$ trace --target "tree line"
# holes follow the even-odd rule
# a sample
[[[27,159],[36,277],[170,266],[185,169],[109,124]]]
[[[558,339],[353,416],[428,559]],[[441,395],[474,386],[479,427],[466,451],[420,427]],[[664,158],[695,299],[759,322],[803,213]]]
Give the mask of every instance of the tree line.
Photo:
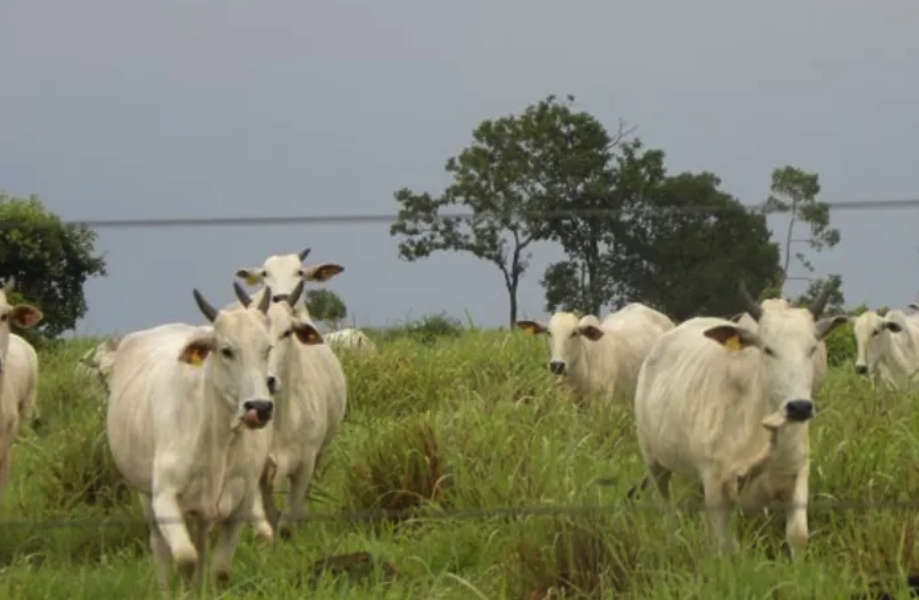
[[[738,279],[743,276],[750,290],[759,290],[761,298],[783,296],[793,267],[800,267],[808,280],[815,270],[807,254],[832,248],[841,240],[840,230],[830,227],[829,205],[819,201],[819,175],[789,165],[773,170],[770,196],[753,212],[721,187],[721,179],[711,171],[668,173],[663,149],[648,148],[621,120],[611,132],[592,114],[575,108],[575,98],[550,95],[516,114],[482,121],[472,132],[472,143],[445,163],[453,182],[438,194],[402,188],[393,194],[400,210],[389,234],[399,238],[399,258],[412,262],[439,252],[464,252],[495,265],[502,277],[509,299],[508,321],[512,326],[518,316],[518,288],[529,267],[534,245],[551,241],[561,246],[566,258],[548,266],[540,279],[547,311],[564,310],[600,315],[603,308],[612,309],[637,300],[682,321],[697,314],[733,315],[743,303],[738,290]],[[844,302],[841,276],[833,273],[824,281],[811,280],[808,291],[796,300],[805,305],[825,284],[833,287],[828,309],[839,310]],[[765,217],[772,214],[787,214],[790,220],[782,241],[774,242]],[[471,218],[449,216],[459,208]]]

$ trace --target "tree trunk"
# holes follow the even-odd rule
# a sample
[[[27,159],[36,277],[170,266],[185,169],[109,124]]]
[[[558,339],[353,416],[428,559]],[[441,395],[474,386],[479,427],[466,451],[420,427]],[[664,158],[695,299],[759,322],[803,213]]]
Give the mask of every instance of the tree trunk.
[[[509,281],[507,288],[509,296],[509,315],[510,319],[509,326],[512,331],[514,329],[517,319],[518,303],[517,294],[517,290],[519,283],[519,278],[514,278],[510,283]]]

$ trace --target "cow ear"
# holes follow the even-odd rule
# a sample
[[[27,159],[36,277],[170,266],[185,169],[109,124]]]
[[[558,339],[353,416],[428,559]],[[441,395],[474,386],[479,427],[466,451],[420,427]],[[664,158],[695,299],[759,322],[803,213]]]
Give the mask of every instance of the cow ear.
[[[579,332],[585,337],[591,341],[595,342],[599,340],[603,337],[604,333],[602,330],[594,325],[588,324],[579,326]]]
[[[244,281],[248,286],[253,287],[264,281],[261,273],[261,269],[251,268],[243,268],[236,271],[236,276]]]
[[[734,351],[738,351],[753,346],[759,347],[761,343],[757,335],[745,328],[734,325],[718,325],[704,331],[702,334],[720,344],[727,349]]]
[[[180,353],[178,360],[193,366],[201,366],[213,349],[213,339],[211,335],[206,335],[189,340]]]
[[[536,335],[545,333],[546,329],[543,325],[536,321],[526,320],[516,321],[516,327],[530,335]]]
[[[10,317],[13,324],[21,328],[32,328],[42,320],[44,314],[37,308],[27,304],[16,305],[12,310]]]
[[[830,317],[818,321],[816,325],[817,333],[817,337],[819,340],[823,340],[838,327],[848,323],[849,321],[848,317],[842,315]]]
[[[323,263],[321,264],[312,266],[303,270],[303,276],[306,281],[324,282],[330,279],[344,271],[344,267],[340,265],[331,263]]]
[[[308,323],[302,322],[294,325],[294,333],[300,342],[305,345],[318,345],[324,342],[323,337],[315,327]]]

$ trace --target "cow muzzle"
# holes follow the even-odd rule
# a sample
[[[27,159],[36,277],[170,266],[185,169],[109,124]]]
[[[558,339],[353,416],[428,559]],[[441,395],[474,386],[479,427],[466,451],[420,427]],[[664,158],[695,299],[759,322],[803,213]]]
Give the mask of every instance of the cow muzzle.
[[[563,375],[566,370],[566,363],[559,361],[550,361],[548,367],[550,372],[556,375]]]
[[[816,408],[814,402],[810,400],[799,399],[787,402],[784,408],[786,418],[791,422],[803,423],[811,419],[815,416]]]
[[[273,402],[266,400],[254,400],[252,401],[246,401],[243,405],[243,415],[241,419],[246,426],[251,429],[258,429],[267,425],[271,420],[273,413]]]

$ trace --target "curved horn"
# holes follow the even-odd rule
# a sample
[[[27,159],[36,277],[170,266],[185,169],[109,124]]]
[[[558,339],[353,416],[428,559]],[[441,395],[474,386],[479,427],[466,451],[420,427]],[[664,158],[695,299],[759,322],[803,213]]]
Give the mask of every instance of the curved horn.
[[[741,280],[739,286],[740,295],[747,306],[746,312],[756,321],[758,322],[762,315],[762,307],[751,296],[743,280]]]
[[[305,260],[306,257],[310,254],[311,250],[311,248],[305,248],[305,249],[301,251],[298,255],[301,262]]]
[[[15,285],[15,277],[11,275],[12,276],[8,277],[2,289],[5,294],[9,294],[12,292]]]
[[[304,289],[305,282],[302,278],[289,296],[287,296],[286,300],[289,305],[294,309],[302,294]]]
[[[264,286],[262,296],[257,306],[258,310],[265,314],[266,314],[271,302],[271,290],[269,286]]]
[[[829,284],[829,280],[826,280],[820,292],[815,300],[810,304],[808,308],[815,320],[819,318],[825,308],[829,298],[830,294],[832,291]]]
[[[235,294],[243,307],[248,308],[251,303],[251,298],[244,289],[240,286],[238,282],[234,282],[233,285]]]
[[[205,299],[197,289],[193,289],[193,295],[199,309],[209,322],[213,323],[218,315],[218,311]]]

